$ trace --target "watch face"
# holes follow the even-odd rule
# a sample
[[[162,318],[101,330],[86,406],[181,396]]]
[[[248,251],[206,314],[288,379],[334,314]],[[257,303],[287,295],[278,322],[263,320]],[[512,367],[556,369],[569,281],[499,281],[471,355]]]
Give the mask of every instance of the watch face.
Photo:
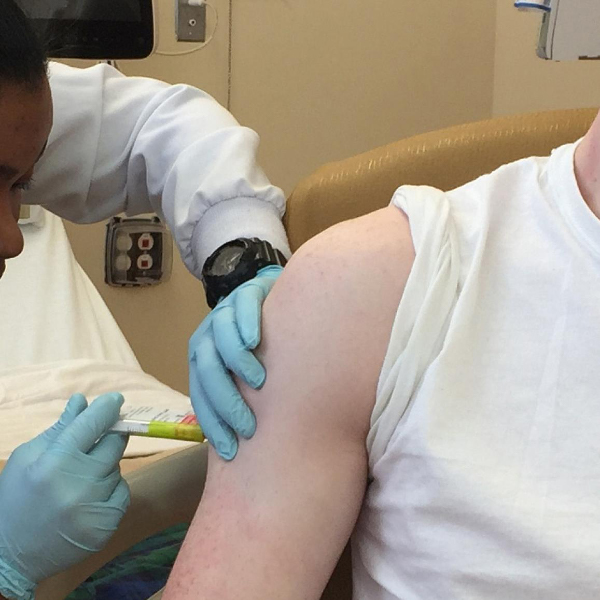
[[[244,248],[237,246],[231,246],[225,248],[219,253],[210,270],[210,276],[223,276],[232,273],[236,268],[244,252]]]

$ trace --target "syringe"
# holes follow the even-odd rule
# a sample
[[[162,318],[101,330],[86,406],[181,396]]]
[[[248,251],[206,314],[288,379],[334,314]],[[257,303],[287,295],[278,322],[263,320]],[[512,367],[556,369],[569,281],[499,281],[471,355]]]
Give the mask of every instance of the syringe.
[[[139,407],[126,410],[121,415],[121,419],[109,430],[113,432],[124,433],[129,435],[171,439],[185,441],[203,442],[205,438],[202,431],[193,413],[182,413],[167,409],[158,409],[150,407]]]

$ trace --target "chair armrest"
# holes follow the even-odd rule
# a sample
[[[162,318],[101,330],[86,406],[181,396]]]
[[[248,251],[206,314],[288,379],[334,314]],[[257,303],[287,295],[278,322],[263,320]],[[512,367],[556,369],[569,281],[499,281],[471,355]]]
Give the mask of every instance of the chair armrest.
[[[79,585],[100,568],[121,553],[146,538],[176,524],[191,521],[201,498],[206,477],[208,454],[208,444],[201,444],[169,456],[125,475],[131,490],[131,504],[117,531],[105,549],[79,564],[41,583],[35,596],[41,600],[62,600]]]

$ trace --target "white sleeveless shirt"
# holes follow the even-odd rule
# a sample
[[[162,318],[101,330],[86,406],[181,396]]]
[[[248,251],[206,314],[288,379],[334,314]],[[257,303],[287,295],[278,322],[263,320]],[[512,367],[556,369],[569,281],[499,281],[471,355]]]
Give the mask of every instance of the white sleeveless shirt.
[[[402,187],[396,193],[392,203],[407,213],[417,254],[397,315],[381,374],[368,442],[371,481],[353,539],[355,599],[364,600],[584,600],[600,598],[600,223],[584,202],[573,173],[574,144],[558,148],[550,158],[531,158],[513,163],[447,194],[425,187]]]

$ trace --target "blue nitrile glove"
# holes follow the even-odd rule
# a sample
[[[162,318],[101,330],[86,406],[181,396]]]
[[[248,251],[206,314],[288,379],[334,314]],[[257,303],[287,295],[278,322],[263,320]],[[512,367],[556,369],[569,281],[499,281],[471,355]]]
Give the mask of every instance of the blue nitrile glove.
[[[120,475],[119,464],[127,442],[122,435],[112,434],[102,437],[118,418],[123,399],[119,393],[102,395],[88,407],[84,395],[76,394],[69,401],[59,421],[49,429],[31,441],[20,446],[13,452],[0,476],[0,593],[9,598],[32,600],[37,583],[81,561],[104,546],[116,529],[129,504],[129,488]]]
[[[257,389],[263,385],[266,377],[265,369],[251,351],[257,347],[260,341],[262,304],[282,271],[282,267],[273,265],[261,269],[255,278],[240,285],[221,301],[203,321],[191,338],[189,344],[190,396],[196,415],[206,437],[222,458],[230,461],[237,452],[238,444],[236,434],[246,438],[253,437],[256,427],[255,416],[242,398],[229,371],[233,372],[250,386]]]

